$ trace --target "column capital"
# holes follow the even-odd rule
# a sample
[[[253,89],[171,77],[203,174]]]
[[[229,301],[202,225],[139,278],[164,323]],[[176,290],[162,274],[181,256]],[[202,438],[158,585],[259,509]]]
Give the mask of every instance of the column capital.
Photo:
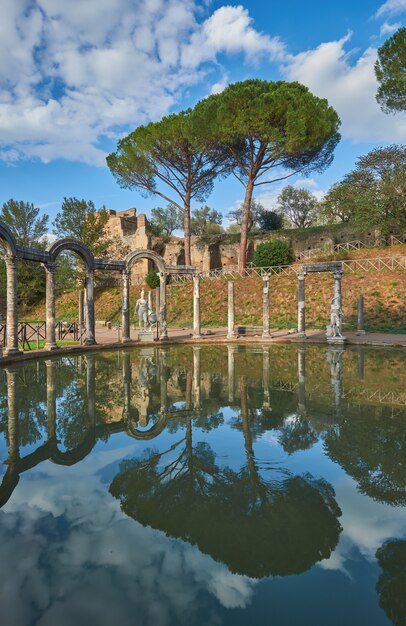
[[[16,266],[18,258],[17,256],[9,253],[5,254],[4,254],[3,258],[6,264],[10,266]]]
[[[304,280],[307,274],[308,273],[304,270],[302,271],[297,272],[298,281],[299,280]]]
[[[344,270],[340,269],[333,272],[333,276],[335,280],[340,280],[342,279],[343,271]]]
[[[57,265],[56,261],[48,261],[50,262],[40,264],[44,267],[44,268],[46,272],[53,273],[56,271]]]
[[[270,274],[264,274],[262,275],[262,279],[265,283],[266,282],[270,280]]]

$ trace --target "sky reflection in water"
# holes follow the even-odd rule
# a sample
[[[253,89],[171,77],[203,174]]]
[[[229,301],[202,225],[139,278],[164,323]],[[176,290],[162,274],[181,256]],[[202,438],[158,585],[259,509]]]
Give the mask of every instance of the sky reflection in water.
[[[341,351],[317,347],[273,346],[269,348],[186,347],[137,350],[52,359],[5,369],[0,372],[0,454],[4,464],[0,474],[0,606],[6,626],[66,624],[108,625],[120,620],[122,624],[240,624],[367,625],[405,624],[406,570],[406,425],[405,356],[403,351],[362,349]]]

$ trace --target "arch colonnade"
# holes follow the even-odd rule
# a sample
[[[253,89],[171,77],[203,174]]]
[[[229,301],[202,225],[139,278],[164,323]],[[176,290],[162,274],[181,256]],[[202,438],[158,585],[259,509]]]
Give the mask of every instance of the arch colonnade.
[[[3,258],[6,268],[7,311],[6,318],[6,356],[20,354],[18,343],[18,318],[17,273],[18,261],[23,260],[41,264],[44,268],[46,277],[46,339],[45,348],[51,351],[57,348],[55,329],[55,305],[56,299],[55,280],[56,262],[59,255],[65,251],[75,252],[85,263],[85,292],[86,296],[85,319],[86,345],[96,344],[95,333],[94,285],[95,270],[99,270],[120,272],[122,279],[122,343],[130,342],[130,279],[132,266],[140,259],[148,259],[154,262],[160,275],[159,322],[160,338],[164,340],[167,336],[166,311],[166,275],[184,273],[195,274],[194,266],[167,266],[161,256],[151,250],[138,250],[131,252],[123,260],[97,259],[85,244],[70,238],[65,238],[57,241],[46,251],[18,245],[12,233],[6,224],[0,221],[0,244],[4,252]]]

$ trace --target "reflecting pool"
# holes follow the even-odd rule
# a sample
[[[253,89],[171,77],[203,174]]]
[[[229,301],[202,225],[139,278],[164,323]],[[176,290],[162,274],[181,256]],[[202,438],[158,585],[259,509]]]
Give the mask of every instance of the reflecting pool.
[[[1,625],[16,626],[204,625],[335,626],[406,625],[406,352],[401,350],[282,345],[262,346],[224,346],[144,348],[51,358],[0,369],[0,552],[0,593]]]

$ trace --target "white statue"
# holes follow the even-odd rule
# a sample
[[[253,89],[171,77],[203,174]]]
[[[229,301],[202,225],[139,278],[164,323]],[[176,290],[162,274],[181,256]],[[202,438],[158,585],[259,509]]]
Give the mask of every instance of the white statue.
[[[145,297],[145,290],[142,288],[140,298],[136,302],[134,312],[136,315],[138,310],[139,328],[140,332],[144,328],[145,331],[149,327],[148,318],[149,310],[148,306],[148,302]]]
[[[338,303],[340,299],[338,295],[335,295],[331,300],[331,308],[330,325],[328,328],[329,333],[331,337],[342,337],[341,330],[341,324],[342,314],[340,309],[340,305]]]

